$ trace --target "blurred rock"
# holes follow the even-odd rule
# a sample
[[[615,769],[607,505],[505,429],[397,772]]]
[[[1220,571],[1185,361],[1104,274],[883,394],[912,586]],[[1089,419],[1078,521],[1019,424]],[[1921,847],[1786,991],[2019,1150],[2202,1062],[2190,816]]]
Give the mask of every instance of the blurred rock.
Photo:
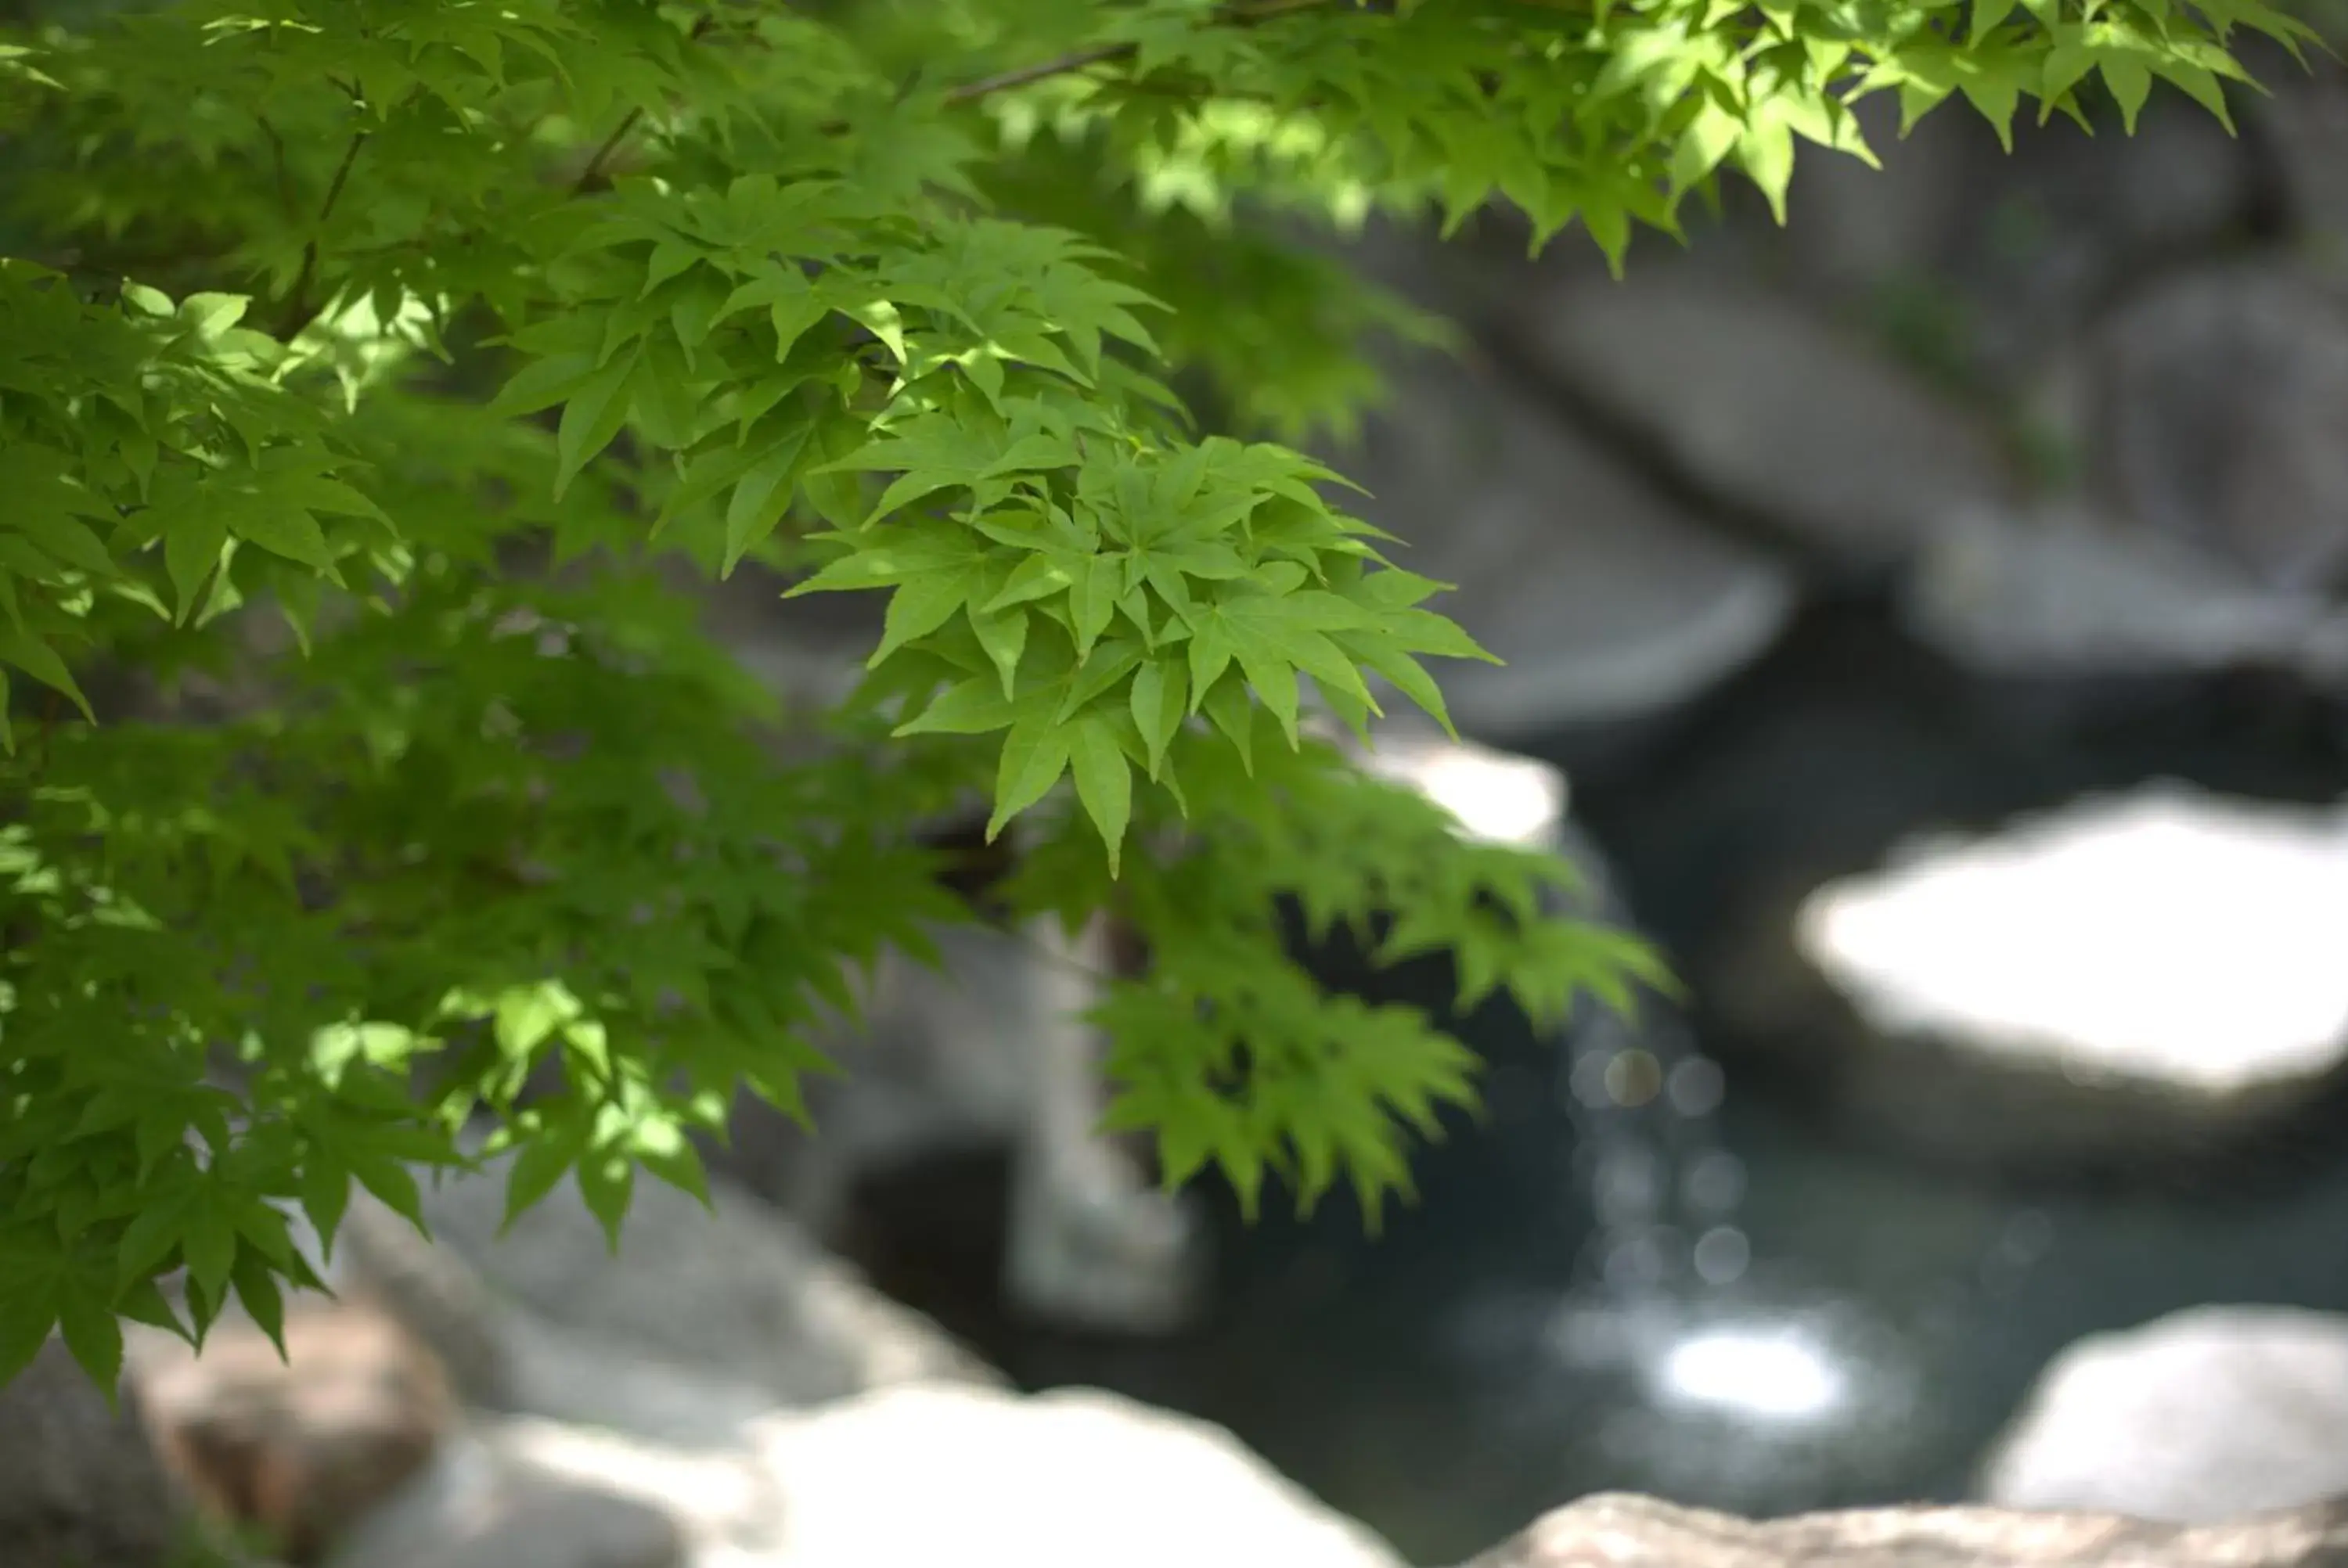
[[[502,1237],[506,1162],[497,1159],[478,1176],[453,1176],[426,1187],[423,1208],[434,1240],[480,1277],[491,1299],[522,1313],[498,1331],[508,1345],[541,1322],[582,1341],[628,1348],[644,1359],[736,1384],[777,1405],[811,1404],[895,1382],[937,1378],[993,1379],[992,1371],[928,1320],[877,1294],[847,1265],[829,1255],[757,1199],[722,1181],[712,1182],[715,1213],[663,1182],[638,1181],[617,1255],[568,1180],[519,1219]],[[534,1410],[560,1393],[530,1378],[543,1358],[515,1365],[516,1407]]]
[[[470,1408],[506,1409],[513,1397],[515,1377],[507,1312],[479,1276],[458,1254],[421,1235],[411,1223],[362,1188],[354,1187],[340,1223],[335,1248],[329,1256],[302,1210],[287,1211],[291,1230],[314,1271],[342,1300],[373,1306],[391,1317],[431,1351],[458,1402]]]
[[[2113,514],[2156,536],[2189,544],[2232,563],[2259,586],[2312,594],[2348,583],[2348,297],[2288,263],[2256,260],[2199,270],[2150,287],[2096,327],[2078,380],[2091,481]]]
[[[1110,1102],[1101,1063],[1107,1042],[1086,1015],[1104,999],[1104,977],[1117,973],[1117,960],[1107,919],[1097,917],[1072,940],[1051,918],[1031,921],[1017,968],[1026,977],[1028,1021],[1005,1046],[1027,1069],[1010,1185],[1003,1286],[1008,1305],[1031,1320],[1097,1333],[1166,1336],[1193,1325],[1205,1307],[1209,1239],[1189,1197],[1158,1186],[1129,1142],[1097,1131]]]
[[[840,1075],[810,1078],[801,1084],[814,1132],[746,1094],[736,1099],[729,1147],[710,1152],[713,1163],[732,1173],[819,1239],[836,1235],[856,1181],[930,1153],[1014,1143],[1028,1117],[1025,1031],[1040,1025],[1035,956],[1011,933],[971,924],[932,931],[945,963],[941,973],[892,950],[882,955],[863,1000],[862,1027],[828,1029],[819,1044],[842,1069]]]
[[[1544,762],[1447,738],[1429,725],[1391,722],[1375,729],[1371,748],[1359,759],[1371,773],[1410,787],[1445,809],[1469,839],[1532,848],[1560,848],[1565,831],[1570,785],[1563,773]],[[1347,750],[1359,752],[1358,744],[1347,739]]]
[[[680,1471],[714,1471],[725,1468],[716,1460],[668,1460],[615,1438],[519,1422],[489,1425],[447,1446],[435,1464],[348,1536],[328,1560],[329,1568],[684,1568],[689,1560],[685,1532],[674,1515],[705,1501],[680,1483]],[[582,1480],[572,1467],[551,1465],[538,1450],[585,1448],[606,1458],[602,1471]],[[634,1494],[650,1484],[675,1489],[657,1504]]]
[[[688,1450],[723,1450],[740,1441],[743,1428],[776,1409],[774,1396],[763,1385],[733,1377],[720,1368],[685,1366],[623,1338],[568,1329],[540,1320],[516,1319],[510,1321],[512,1397],[494,1410],[526,1412],[532,1418],[617,1434]]]
[[[939,1563],[1018,1563],[1023,1568],[1191,1568],[1195,1563],[1279,1563],[1283,1568],[1400,1568],[1398,1560],[1365,1529],[1323,1508],[1220,1429],[1102,1393],[1064,1392],[1032,1397],[963,1386],[927,1385],[887,1389],[813,1411],[775,1411],[744,1427],[729,1448],[687,1451],[627,1435],[524,1419],[482,1422],[446,1447],[435,1465],[351,1535],[331,1560],[331,1568],[858,1568]]]
[[[1194,1320],[1204,1291],[1205,1240],[1188,1199],[1159,1190],[1125,1146],[1093,1131],[1106,1102],[1097,1032],[1080,1020],[1097,999],[1082,976],[1113,967],[1106,954],[1053,950],[1063,939],[1052,922],[1036,922],[1022,933],[973,924],[933,930],[944,967],[934,970],[892,950],[880,958],[858,1029],[840,1024],[816,1041],[845,1073],[803,1082],[812,1132],[747,1093],[736,1098],[728,1146],[710,1157],[824,1242],[841,1235],[855,1184],[924,1157],[1006,1146],[1014,1154],[1004,1286],[1010,1305],[1029,1318],[1089,1331],[1167,1334]]]
[[[1983,1508],[1908,1507],[1817,1513],[1757,1522],[1634,1495],[1600,1493],[1549,1514],[1516,1540],[1478,1559],[1467,1568],[2333,1568],[2348,1552],[2348,1505],[2330,1504],[2230,1525],[2182,1529],[2094,1513],[2024,1513]]]
[[[2095,1510],[2181,1522],[2215,1522],[2348,1494],[2348,1317],[2275,1307],[2209,1307],[2180,1312],[2126,1332],[2096,1335],[2075,1343],[2049,1366],[1981,1471],[1978,1492],[1988,1502],[2013,1508]]]
[[[767,1568],[886,1568],[938,1563],[1015,1563],[1029,1568],[1198,1568],[1203,1564],[1278,1564],[1280,1568],[1401,1568],[1400,1560],[1368,1531],[1322,1506],[1220,1428],[1108,1394],[1076,1390],[1022,1396],[975,1389],[938,1387],[895,1389],[778,1423],[763,1442],[764,1460],[782,1486],[787,1545]]]
[[[1931,115],[1901,138],[1897,95],[1879,94],[1861,100],[1853,108],[1860,128],[1882,166],[1879,170],[1850,156],[1813,155],[1801,159],[1788,194],[1788,224],[1780,231],[1771,225],[1771,237],[1785,258],[1787,281],[1817,300],[1878,304],[1881,290],[1927,278],[1944,269],[1965,241],[1969,190],[1984,140],[1996,151],[1993,135],[1959,113]],[[1739,206],[1747,230],[1769,220],[1757,201]]]
[[[1105,1105],[1097,1032],[1076,1021],[1098,999],[1069,989],[1066,965],[1035,950],[1058,938],[1040,927],[1023,933],[967,925],[932,933],[947,962],[941,973],[892,952],[882,957],[858,1027],[839,1023],[814,1043],[848,1071],[839,1076],[807,1076],[800,1086],[815,1133],[747,1092],[736,1095],[726,1144],[704,1153],[828,1245],[842,1240],[855,1185],[921,1158],[1007,1146],[1013,1153],[1004,1287],[1010,1305],[1029,1319],[1086,1331],[1147,1335],[1170,1333],[1196,1318],[1204,1286],[1203,1237],[1189,1201],[1159,1190],[1121,1143],[1092,1131]],[[705,629],[789,709],[826,708],[845,700],[862,675],[862,658],[880,639],[883,595],[831,594],[780,605],[781,579],[752,567],[714,584],[673,565],[676,586],[701,600]],[[778,755],[803,754],[814,743],[805,734],[776,742]]]
[[[52,1339],[14,1379],[0,1387],[0,1557],[12,1568],[160,1568],[180,1539],[187,1515],[143,1424],[137,1389],[126,1388],[114,1409],[58,1340]]]
[[[1400,537],[1395,563],[1458,587],[1429,605],[1457,620],[1505,663],[1500,666],[1437,660],[1431,668],[1463,730],[1498,740],[1560,726],[1643,716],[1685,703],[1758,656],[1786,622],[1794,595],[1788,575],[1761,554],[1713,536],[1698,519],[1614,462],[1597,444],[1487,369],[1429,359],[1402,379],[1397,405],[1372,421],[1361,449],[1336,455],[1342,469],[1373,493],[1352,502],[1361,516]]]
[[[823,593],[782,603],[789,579],[755,562],[745,562],[722,579],[704,575],[686,561],[672,557],[663,559],[658,570],[669,587],[700,604],[702,630],[733,654],[738,664],[796,714],[822,711],[841,702],[863,678],[863,661],[884,633],[886,595],[860,593]],[[792,745],[811,746],[826,737],[792,737]]]
[[[1830,327],[1788,299],[1657,263],[1623,280],[1565,280],[1529,306],[1518,342],[1532,370],[1729,511],[1756,516],[1835,572],[1869,573],[1907,558],[1941,518],[2003,498],[2010,486],[1997,444],[1962,407],[1948,402],[1857,337]],[[1554,485],[1545,494],[1571,497],[1573,487]],[[1597,576],[1593,590],[1613,586]]]
[[[2298,1109],[2338,1078],[2348,1053],[2348,968],[2338,962],[2337,932],[2348,927],[2348,812],[2240,803],[2156,784],[2127,796],[2086,799],[1977,839],[1915,840],[1878,872],[1815,889],[1784,932],[1776,956],[1755,955],[1719,981],[1721,1006],[1818,1077],[1818,1091],[1858,1130],[1910,1151],[1995,1166],[2065,1168],[2172,1160],[2189,1152],[2214,1152]]]
[[[2039,508],[2020,512],[1978,511],[1952,515],[1933,529],[1901,588],[1900,616],[1913,634],[1975,673],[1994,677],[2069,678],[2204,673],[2250,664],[2292,669],[2334,682],[2348,671],[2336,649],[2348,631],[2348,611],[2320,595],[2262,585],[2231,561],[2188,541],[2123,528],[2079,508]]]
[[[2267,93],[2240,95],[2247,128],[2279,177],[2287,220],[2324,264],[2336,270],[2348,262],[2348,66],[2312,50],[2303,67],[2266,40],[2258,39],[2241,56]]]
[[[200,1355],[169,1333],[144,1330],[133,1337],[128,1368],[167,1464],[210,1514],[237,1526],[257,1528],[290,1563],[316,1563],[330,1542],[419,1471],[453,1426],[457,1411],[439,1368],[427,1350],[386,1314],[361,1306],[305,1302],[289,1311],[284,1326],[284,1357],[257,1327],[228,1318],[214,1325]]]
[[[2205,109],[2177,93],[2155,93],[2131,138],[2114,125],[2091,137],[2065,118],[2042,127],[2018,115],[2012,153],[2001,148],[1993,127],[1961,101],[1937,108],[1900,138],[1896,95],[1881,94],[1857,106],[1861,125],[1883,166],[1879,172],[1849,157],[1804,154],[1791,189],[1787,226],[1776,231],[1756,201],[1743,204],[1741,229],[1769,231],[1749,270],[1777,273],[1807,302],[1873,329],[1916,364],[1995,396],[2021,384],[2097,310],[2149,272],[2230,244],[2253,224],[2260,176],[2255,155]]]

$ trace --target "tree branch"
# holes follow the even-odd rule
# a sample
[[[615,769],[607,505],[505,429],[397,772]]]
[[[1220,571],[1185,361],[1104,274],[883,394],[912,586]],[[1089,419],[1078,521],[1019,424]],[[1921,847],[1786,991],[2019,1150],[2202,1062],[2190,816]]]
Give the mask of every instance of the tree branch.
[[[1131,57],[1138,52],[1138,44],[1125,44],[1096,46],[973,81],[950,90],[945,97],[950,104],[965,104],[996,93]],[[1241,27],[1251,26],[1334,4],[1334,0],[1256,0],[1255,4],[1232,5],[1216,15],[1214,25]]]
[[[955,87],[946,94],[947,102],[958,105],[972,102],[990,95],[1127,58],[1138,52],[1138,46],[1130,43],[1096,46],[1069,53],[1057,58],[1012,69]]]
[[[319,256],[319,241],[314,235],[304,246],[303,260],[277,336],[280,342],[289,343],[315,316],[324,303],[312,303],[309,297],[314,287]],[[356,158],[369,138],[369,132],[362,130],[354,134],[334,174],[316,221],[321,225],[328,220],[336,207]]]
[[[1093,46],[973,80],[947,90],[944,101],[956,106],[975,102],[991,95],[1133,57],[1140,48],[1136,42]],[[1256,0],[1251,4],[1233,4],[1213,17],[1213,26],[1247,27],[1336,4],[1339,0]],[[633,107],[593,153],[572,185],[572,195],[582,196],[603,187],[607,167],[624,141],[643,120],[644,109]],[[850,128],[848,120],[830,120],[819,128],[823,135],[839,135]],[[705,16],[690,30],[689,38],[699,39],[714,29],[710,17]]]
[[[283,138],[267,115],[263,114],[255,117],[271,147],[273,176],[278,199],[289,221],[294,217],[294,201],[285,147]]]
[[[643,107],[637,106],[630,108],[602,144],[594,151],[574,182],[572,194],[575,197],[584,195],[601,188],[604,182],[605,169],[621,146],[644,118]],[[714,15],[704,14],[686,33],[686,43],[697,42],[716,29],[716,24]]]
[[[574,182],[572,193],[573,197],[582,196],[601,188],[604,181],[604,169],[622,144],[644,117],[641,106],[629,109],[611,133],[592,155]]]

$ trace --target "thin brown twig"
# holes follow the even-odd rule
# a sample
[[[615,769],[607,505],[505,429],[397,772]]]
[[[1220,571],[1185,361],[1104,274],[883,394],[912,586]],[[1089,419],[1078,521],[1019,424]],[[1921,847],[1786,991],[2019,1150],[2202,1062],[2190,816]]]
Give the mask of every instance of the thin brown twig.
[[[639,105],[630,108],[602,144],[597,148],[574,182],[572,191],[574,197],[583,195],[600,188],[603,181],[605,168],[624,141],[644,118],[644,109]],[[704,14],[686,33],[686,43],[697,42],[716,28],[715,15]]]
[[[1140,52],[1137,43],[1094,46],[966,83],[947,92],[946,100],[953,104],[965,104],[999,92],[1128,58]],[[1215,16],[1215,25],[1243,27],[1257,26],[1294,14],[1326,7],[1335,0],[1259,0],[1254,4],[1231,5]]]
[[[44,687],[41,695],[43,700],[40,709],[35,753],[30,770],[31,774],[36,781],[46,773],[50,754],[52,739],[64,705],[63,696],[53,688]]]
[[[265,114],[255,117],[270,144],[274,181],[280,203],[289,220],[293,217],[295,205],[284,142],[272,121]]]
[[[622,144],[644,117],[641,106],[631,108],[610,134],[592,154],[574,182],[572,193],[574,197],[585,195],[599,188],[602,182],[605,167]]]
[[[285,316],[277,335],[280,342],[290,343],[315,316],[324,303],[312,303],[309,297],[314,284],[320,248],[315,234],[305,245],[302,262],[289,300]],[[370,133],[365,130],[355,133],[334,174],[316,221],[322,226],[330,219],[345,187],[353,167]]]
[[[1094,46],[971,81],[947,91],[946,101],[957,105],[972,102],[987,96],[1129,57],[1138,52],[1138,45],[1128,43]]]
[[[965,105],[1001,92],[1130,58],[1140,51],[1138,42],[1093,46],[978,78],[947,90],[943,98],[949,105]],[[1216,26],[1251,26],[1334,4],[1337,0],[1256,0],[1255,4],[1232,5],[1215,17]],[[642,108],[632,108],[592,157],[573,186],[573,195],[583,195],[600,186],[606,166],[643,118]],[[824,122],[818,130],[827,136],[843,134],[850,126],[845,119]],[[695,39],[709,30],[706,16],[692,30]]]

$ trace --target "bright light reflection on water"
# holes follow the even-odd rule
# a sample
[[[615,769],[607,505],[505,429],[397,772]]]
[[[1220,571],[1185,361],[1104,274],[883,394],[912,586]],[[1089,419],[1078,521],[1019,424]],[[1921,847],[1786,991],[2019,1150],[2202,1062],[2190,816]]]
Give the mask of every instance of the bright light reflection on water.
[[[1791,1330],[1717,1329],[1698,1334],[1670,1348],[1656,1369],[1659,1395],[1666,1400],[1776,1420],[1803,1421],[1827,1415],[1844,1401],[1844,1379],[1822,1349]]]
[[[1709,1288],[1690,1284],[1631,1292],[1588,1286],[1545,1297],[1536,1290],[1459,1321],[1461,1352],[1482,1365],[1479,1383],[1535,1452],[1550,1444],[1571,1473],[1693,1503],[1748,1512],[1832,1505],[1907,1473],[1938,1439],[1939,1423],[1922,1391],[1935,1346],[1906,1316],[1892,1319],[1774,1272]]]

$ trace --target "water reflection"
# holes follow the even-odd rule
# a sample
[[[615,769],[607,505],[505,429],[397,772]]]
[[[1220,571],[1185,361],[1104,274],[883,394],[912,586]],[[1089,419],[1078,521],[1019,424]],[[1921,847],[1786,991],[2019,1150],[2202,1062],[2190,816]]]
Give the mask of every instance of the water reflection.
[[[1727,1089],[1721,1067],[1699,1050],[1683,1020],[1657,1000],[1637,1019],[1585,1009],[1565,1036],[1558,1096],[1573,1122],[1571,1193],[1596,1227],[1558,1285],[1456,1321],[1452,1344],[1482,1368],[1488,1409],[1557,1457],[1576,1450],[1583,1483],[1630,1486],[1693,1502],[1747,1511],[1868,1486],[1870,1478],[1895,1476],[1934,1440],[1920,1395],[1929,1335],[1865,1315],[1848,1296],[1757,1259],[1739,1212],[1748,1185],[1744,1164],[1723,1146],[1716,1125]],[[2026,1223],[2009,1235],[2006,1250],[2022,1265],[2045,1244]]]
[[[1728,1285],[1623,1290],[1603,1280],[1545,1292],[1527,1285],[1505,1299],[1488,1296],[1451,1315],[1444,1338],[1454,1384],[1472,1389],[1478,1426],[1503,1434],[1529,1484],[1570,1482],[1571,1493],[1611,1489],[1640,1490],[1692,1504],[1749,1512],[1874,1501],[1929,1464],[1950,1440],[1943,1412],[1926,1398],[1941,1342],[1916,1322],[1882,1317],[1773,1266]]]
[[[1721,1225],[1705,1232],[1694,1246],[1694,1262],[1699,1276],[1707,1284],[1718,1286],[1732,1283],[1743,1276],[1750,1261],[1750,1245],[1744,1232],[1733,1226]]]
[[[1828,1361],[1827,1352],[1792,1328],[1739,1328],[1709,1331],[1682,1341],[1664,1357],[1659,1368],[1658,1393],[1668,1403],[1713,1409],[1772,1420],[1810,1420],[1831,1412],[1846,1396],[1840,1369]]]

